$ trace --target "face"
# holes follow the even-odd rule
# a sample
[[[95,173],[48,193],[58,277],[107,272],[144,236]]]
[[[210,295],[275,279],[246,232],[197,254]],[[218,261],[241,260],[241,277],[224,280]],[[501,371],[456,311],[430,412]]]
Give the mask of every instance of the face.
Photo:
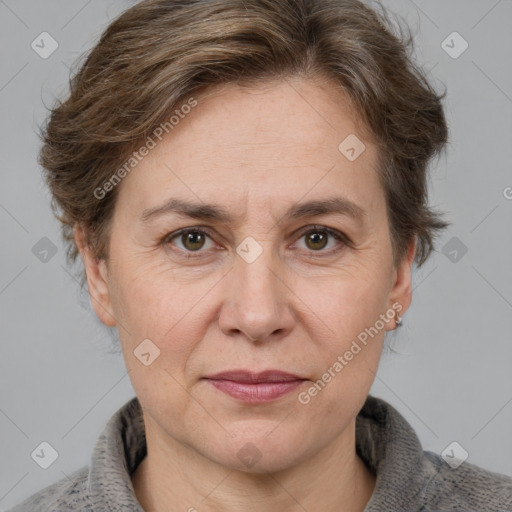
[[[143,408],[147,431],[168,446],[179,446],[223,466],[251,471],[273,471],[288,468],[310,459],[347,432],[364,402],[377,371],[385,332],[395,328],[395,312],[405,313],[410,301],[410,268],[414,246],[399,267],[394,267],[384,192],[376,174],[377,149],[362,133],[339,88],[298,78],[246,90],[230,85],[198,100],[198,105],[122,180],[112,223],[109,262],[96,262],[82,245],[93,307],[104,324],[118,327],[125,361],[135,391]],[[206,378],[233,369],[257,373],[274,369],[294,375],[294,381],[252,384]],[[338,147],[352,133],[366,146],[359,157]],[[188,214],[177,212],[178,201],[203,207]],[[329,201],[338,208],[303,208],[306,203]],[[259,462],[249,468],[245,455]]]

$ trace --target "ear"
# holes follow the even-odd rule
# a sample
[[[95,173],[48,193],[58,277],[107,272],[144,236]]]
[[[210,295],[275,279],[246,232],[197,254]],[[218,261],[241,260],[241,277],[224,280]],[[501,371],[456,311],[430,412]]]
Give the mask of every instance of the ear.
[[[87,277],[87,282],[92,306],[96,314],[103,324],[109,327],[115,327],[116,321],[112,309],[108,280],[108,271],[106,261],[98,259],[95,257],[91,248],[86,241],[85,230],[81,225],[77,224],[74,229],[74,238],[81,255],[84,265]]]
[[[412,286],[411,271],[416,249],[416,239],[413,238],[408,248],[407,254],[402,260],[396,269],[395,269],[391,293],[390,294],[390,302],[389,307],[393,309],[402,317],[410,306],[412,299]],[[394,330],[394,325],[387,330]]]

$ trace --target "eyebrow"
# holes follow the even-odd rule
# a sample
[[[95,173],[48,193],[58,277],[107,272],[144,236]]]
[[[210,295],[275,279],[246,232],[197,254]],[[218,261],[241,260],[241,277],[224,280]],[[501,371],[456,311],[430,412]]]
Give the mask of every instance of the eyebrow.
[[[205,203],[194,203],[175,198],[171,198],[162,205],[144,210],[140,216],[141,222],[147,222],[158,217],[171,214],[175,214],[201,220],[217,221],[227,223],[232,223],[236,221],[229,212],[221,205]],[[308,202],[296,204],[291,207],[287,210],[282,218],[288,220],[300,219],[300,218],[332,214],[341,214],[352,218],[361,222],[367,214],[366,211],[355,203],[343,197],[332,197],[327,199],[313,200]]]

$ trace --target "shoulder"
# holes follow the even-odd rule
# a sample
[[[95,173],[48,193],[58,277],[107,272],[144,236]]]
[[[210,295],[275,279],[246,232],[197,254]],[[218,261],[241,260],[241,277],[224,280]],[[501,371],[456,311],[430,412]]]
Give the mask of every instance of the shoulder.
[[[459,511],[470,512],[474,511],[503,512],[512,511],[512,477],[497,473],[475,465],[466,461],[457,467],[453,467],[446,463],[440,455],[431,451],[424,451],[424,456],[432,466],[434,470],[434,475],[425,484],[423,491],[425,501],[428,505],[425,511]]]
[[[392,510],[396,512],[500,512],[512,512],[512,477],[497,473],[455,458],[446,460],[439,454],[432,451],[424,450],[418,437],[412,427],[400,413],[387,401],[369,395],[356,420],[356,437],[358,452],[377,476],[377,480],[374,494],[366,510],[370,512],[380,512],[384,510]]]
[[[89,471],[89,467],[83,467],[70,475],[42,489],[6,512],[62,512],[69,511],[92,512],[94,508],[90,502],[86,488]]]

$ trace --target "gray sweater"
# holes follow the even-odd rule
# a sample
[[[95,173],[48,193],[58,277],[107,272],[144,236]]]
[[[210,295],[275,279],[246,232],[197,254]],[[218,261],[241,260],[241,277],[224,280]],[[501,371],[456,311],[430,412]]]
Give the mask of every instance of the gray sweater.
[[[384,400],[369,395],[356,420],[356,451],[376,476],[376,487],[364,512],[512,512],[512,478],[481,468],[465,461],[455,469],[436,453],[423,450],[418,438],[411,426],[397,410]],[[95,445],[89,467],[84,467],[71,474],[70,479],[65,478],[39,491],[8,512],[144,512],[134,493],[131,476],[146,454],[146,444],[142,412],[138,399],[134,397],[118,410],[110,419]]]

